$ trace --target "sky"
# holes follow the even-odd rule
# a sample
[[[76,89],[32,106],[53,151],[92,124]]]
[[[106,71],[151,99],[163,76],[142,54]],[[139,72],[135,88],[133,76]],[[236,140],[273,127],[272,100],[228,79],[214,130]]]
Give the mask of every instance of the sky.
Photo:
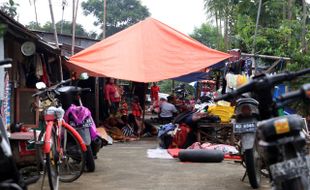
[[[199,27],[204,21],[205,23],[206,17],[203,8],[203,0],[140,0],[142,4],[146,6],[151,14],[152,17],[176,29],[183,33],[188,34],[192,33],[195,27]],[[31,21],[35,21],[35,16],[34,11],[33,0],[14,0],[20,5],[18,9],[18,21],[23,24],[27,24]],[[36,2],[38,18],[39,23],[44,23],[47,21],[51,21],[51,19],[49,7],[48,0],[37,0]],[[85,16],[83,15],[81,6],[80,6],[78,10],[77,23],[82,24],[87,31],[93,31],[100,32],[100,28],[93,25],[95,18],[92,16]],[[52,0],[53,6],[54,17],[56,22],[61,20],[62,12],[62,0]],[[64,20],[72,21],[72,0],[67,0],[68,5],[66,7],[64,13]],[[7,1],[8,0],[0,0],[0,4]],[[87,0],[78,0],[82,2]]]

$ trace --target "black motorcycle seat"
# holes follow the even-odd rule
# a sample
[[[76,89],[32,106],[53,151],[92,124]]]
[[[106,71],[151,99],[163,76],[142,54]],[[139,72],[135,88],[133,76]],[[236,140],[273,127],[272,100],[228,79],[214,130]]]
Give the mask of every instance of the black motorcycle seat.
[[[262,121],[258,123],[258,127],[257,131],[260,138],[268,142],[269,141],[277,139],[282,137],[283,136],[289,136],[298,135],[304,126],[304,121],[299,115],[293,114],[294,115],[289,115],[277,117]],[[282,127],[279,127],[277,132],[276,122],[281,120],[285,122],[285,120],[287,124],[286,128]]]

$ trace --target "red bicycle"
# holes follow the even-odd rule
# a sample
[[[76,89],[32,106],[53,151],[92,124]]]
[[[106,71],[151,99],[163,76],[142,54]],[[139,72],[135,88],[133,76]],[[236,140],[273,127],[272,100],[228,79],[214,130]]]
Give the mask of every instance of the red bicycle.
[[[59,186],[59,181],[66,182],[72,182],[79,178],[83,174],[85,163],[85,155],[87,148],[81,136],[74,128],[64,121],[63,117],[65,112],[62,108],[58,99],[56,98],[59,93],[57,90],[61,85],[73,81],[69,79],[47,89],[45,84],[41,82],[36,85],[40,91],[33,95],[39,103],[37,106],[42,114],[44,121],[44,128],[41,132],[37,141],[42,143],[44,169],[44,173],[47,173],[49,185],[51,190],[57,190]]]

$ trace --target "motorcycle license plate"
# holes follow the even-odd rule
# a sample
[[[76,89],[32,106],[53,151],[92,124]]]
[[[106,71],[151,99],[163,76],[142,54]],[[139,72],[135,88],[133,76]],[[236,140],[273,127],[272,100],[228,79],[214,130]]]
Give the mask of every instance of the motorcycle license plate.
[[[310,156],[306,156],[304,157],[300,157],[274,164],[270,166],[270,168],[271,174],[274,180],[286,180],[295,178],[301,176],[309,176],[310,174]]]
[[[243,133],[256,132],[256,123],[236,123],[238,124],[234,124],[234,133]]]

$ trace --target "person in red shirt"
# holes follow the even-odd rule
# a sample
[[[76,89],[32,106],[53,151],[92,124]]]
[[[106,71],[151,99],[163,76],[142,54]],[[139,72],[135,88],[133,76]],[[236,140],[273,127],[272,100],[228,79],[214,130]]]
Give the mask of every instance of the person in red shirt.
[[[142,133],[144,129],[144,127],[143,122],[141,117],[142,115],[142,108],[139,102],[139,99],[136,95],[133,99],[131,110],[132,110],[132,115],[133,115],[135,119],[135,123],[137,130],[137,134],[140,136]]]
[[[154,102],[154,101],[158,101],[158,97],[160,96],[158,96],[160,89],[160,87],[154,82],[152,87],[151,88],[150,93],[151,101]]]
[[[121,97],[118,89],[119,89],[115,83],[115,80],[113,78],[109,78],[106,83],[104,91],[105,97],[106,102],[108,106],[109,114],[111,114],[115,115],[117,113],[119,105],[119,103],[121,99]]]

